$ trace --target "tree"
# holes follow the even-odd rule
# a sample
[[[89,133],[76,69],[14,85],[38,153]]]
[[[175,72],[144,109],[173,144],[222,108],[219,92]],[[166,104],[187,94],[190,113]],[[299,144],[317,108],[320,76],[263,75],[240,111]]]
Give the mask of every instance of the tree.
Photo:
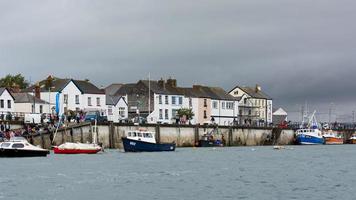
[[[25,79],[21,74],[13,75],[8,74],[8,75],[3,78],[0,79],[0,87],[4,87],[11,88],[19,87],[20,89],[24,89],[28,87],[29,86],[29,82],[26,80]]]
[[[191,118],[192,120],[194,116],[194,113],[191,108],[182,108],[178,110],[177,109],[177,114],[179,117],[180,118],[185,117],[190,123]]]

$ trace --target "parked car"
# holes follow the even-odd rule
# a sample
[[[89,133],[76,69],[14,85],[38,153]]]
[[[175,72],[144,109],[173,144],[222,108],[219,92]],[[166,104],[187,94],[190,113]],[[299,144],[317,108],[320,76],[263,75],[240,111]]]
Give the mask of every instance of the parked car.
[[[107,116],[103,116],[99,111],[89,111],[91,112],[87,112],[85,116],[85,121],[88,122],[92,122],[96,120],[98,121],[96,122],[106,122],[108,121]]]

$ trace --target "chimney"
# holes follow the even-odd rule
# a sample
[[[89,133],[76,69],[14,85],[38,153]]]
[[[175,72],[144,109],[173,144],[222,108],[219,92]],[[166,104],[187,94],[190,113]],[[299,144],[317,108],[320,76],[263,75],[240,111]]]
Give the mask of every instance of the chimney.
[[[177,87],[177,80],[175,79],[170,78],[168,79],[167,80],[167,85],[168,85],[173,88]]]
[[[256,86],[255,90],[257,94],[259,92],[261,91],[261,85],[260,87],[257,83]]]
[[[34,94],[35,97],[40,99],[41,97],[40,91],[40,87],[39,84],[36,84],[34,91],[35,89]]]
[[[165,82],[162,78],[158,81],[158,85],[160,88],[164,88]]]

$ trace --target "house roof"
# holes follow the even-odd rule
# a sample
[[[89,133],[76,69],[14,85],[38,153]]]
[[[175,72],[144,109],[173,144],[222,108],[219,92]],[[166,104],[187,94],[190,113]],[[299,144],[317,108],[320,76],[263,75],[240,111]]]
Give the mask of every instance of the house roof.
[[[116,96],[106,95],[106,105],[111,105],[115,106],[120,100],[122,97],[123,96]]]
[[[111,95],[115,95],[118,91],[124,84],[114,83],[116,84],[112,84],[108,86],[103,90],[105,90],[105,94],[108,95],[113,96]]]
[[[250,96],[254,98],[262,99],[266,99],[271,100],[272,98],[262,91],[260,90],[256,90],[256,88],[254,87],[247,87],[243,86],[245,87],[235,86],[237,87],[233,87],[235,88],[233,89],[228,93],[232,93],[230,92],[237,88],[239,88],[249,95]]]
[[[11,95],[13,95],[15,100],[13,101],[16,103],[32,103],[34,102],[40,104],[47,104],[49,103],[36,97],[27,93],[14,93]]]
[[[208,98],[222,100],[229,100],[233,101],[238,100],[229,94],[223,89],[219,87],[212,87],[197,85],[196,85],[192,87],[194,88],[190,88],[186,90],[191,94],[192,97]]]
[[[52,80],[51,92],[60,92],[71,82],[73,82],[78,88],[82,93],[89,94],[104,94],[105,92],[96,87],[96,86],[88,81],[81,80],[67,79],[63,79],[55,77]],[[33,92],[37,85],[40,87],[40,91],[43,92],[48,92],[49,90],[47,87],[47,79],[40,81],[37,83],[22,91],[27,92]]]
[[[7,92],[11,95],[9,96],[12,96],[13,99],[15,99],[13,95],[8,89],[4,87],[0,87],[0,97],[5,91],[9,91]]]

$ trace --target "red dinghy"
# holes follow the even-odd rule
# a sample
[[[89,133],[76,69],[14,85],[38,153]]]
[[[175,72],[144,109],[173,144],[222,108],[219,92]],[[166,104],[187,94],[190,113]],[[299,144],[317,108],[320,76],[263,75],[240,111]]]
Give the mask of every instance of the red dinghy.
[[[54,153],[57,154],[95,154],[102,150],[102,149],[99,145],[93,144],[74,143],[65,143],[61,145],[54,147]]]

